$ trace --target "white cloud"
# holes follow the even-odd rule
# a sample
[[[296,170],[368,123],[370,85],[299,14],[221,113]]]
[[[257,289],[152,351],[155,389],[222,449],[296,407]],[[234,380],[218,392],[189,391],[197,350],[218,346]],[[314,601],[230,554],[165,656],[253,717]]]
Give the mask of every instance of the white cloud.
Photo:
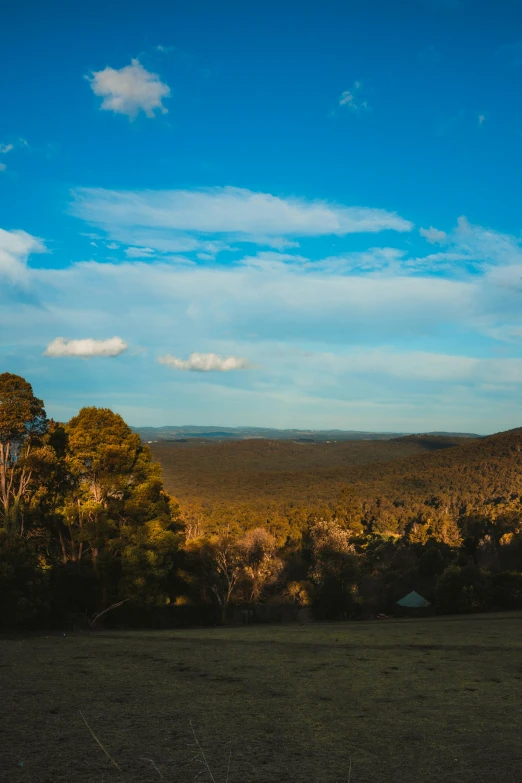
[[[19,138],[16,144],[10,143],[0,143],[0,155],[4,155],[9,153],[13,151],[17,147],[27,147],[29,146],[26,140]],[[3,161],[0,165],[0,171],[4,171],[7,169],[7,165]]]
[[[458,217],[456,228],[447,234],[436,229],[420,229],[420,233],[433,243],[438,242],[446,244],[446,252],[436,253],[423,259],[412,259],[410,263],[424,265],[429,269],[429,264],[437,261],[450,263],[450,271],[464,273],[490,270],[494,267],[509,268],[522,264],[522,244],[518,238],[507,234],[502,234],[491,229],[469,223],[465,216]]]
[[[261,236],[250,235],[247,240],[253,244],[269,247],[279,251],[299,247],[299,242],[297,241],[288,239],[283,237]],[[245,237],[237,236],[238,241],[244,241]],[[235,237],[231,237],[232,241]]]
[[[216,253],[223,249],[228,249],[223,242],[208,242],[175,232],[164,231],[163,229],[152,230],[140,228],[136,229],[130,227],[113,225],[106,228],[111,237],[124,245],[129,245],[129,249],[158,251],[159,254],[168,253],[188,252],[199,250]]]
[[[223,357],[214,353],[192,353],[187,360],[183,360],[169,354],[159,357],[157,362],[171,367],[177,370],[187,371],[206,372],[216,371],[221,372],[225,372],[250,368],[251,365],[248,359],[234,356]]]
[[[375,348],[354,346],[335,353],[320,352],[292,353],[287,349],[287,355],[280,356],[268,345],[263,347],[265,355],[261,354],[260,361],[264,368],[276,369],[279,375],[288,368],[295,378],[299,377],[301,385],[317,386],[325,383],[343,384],[349,379],[355,383],[357,378],[372,379],[375,384],[381,376],[387,378],[384,388],[389,388],[398,381],[415,384],[418,390],[422,384],[439,385],[446,384],[457,385],[498,383],[515,384],[522,382],[522,358],[486,358],[416,350],[399,351],[390,344]]]
[[[336,357],[337,363],[350,373],[367,373],[392,376],[401,379],[408,378],[436,382],[444,381],[453,382],[464,382],[474,380],[481,380],[518,381],[522,380],[522,359],[495,360],[491,359],[482,359],[458,355],[439,354],[422,351],[409,351],[398,353],[392,350],[373,350],[350,356]]]
[[[7,231],[0,228],[0,276],[4,276],[14,282],[19,282],[26,279],[27,273],[27,261],[30,254],[46,252],[46,248],[40,239],[34,237],[22,230]]]
[[[423,257],[408,257],[405,250],[389,247],[374,247],[367,250],[349,252],[316,260],[301,255],[268,251],[261,251],[251,256],[241,258],[240,265],[274,271],[283,265],[298,268],[301,272],[313,275],[319,273],[354,277],[359,276],[378,276],[395,277],[445,272],[453,275],[458,271],[462,275],[463,271],[456,262],[470,263],[470,257],[468,253],[455,250],[433,253]]]
[[[251,256],[246,256],[241,259],[240,265],[264,270],[266,271],[279,269],[283,265],[288,263],[301,266],[307,263],[308,259],[302,256],[271,251],[263,251]]]
[[[401,265],[401,269],[406,273],[423,274],[427,274],[435,272],[439,273],[444,272],[449,276],[460,275],[467,275],[467,265],[472,266],[471,258],[466,253],[454,251],[440,251],[442,252],[432,253],[422,257],[410,258],[404,259]]]
[[[357,80],[350,90],[343,91],[339,99],[339,106],[345,107],[355,113],[357,113],[369,109],[367,102],[360,98],[359,94],[361,87],[361,83]]]
[[[40,375],[54,415],[78,398],[132,412],[131,422],[169,422],[174,398],[180,419],[197,421],[205,410],[216,424],[270,422],[276,426],[335,426],[357,429],[506,429],[520,418],[522,306],[522,253],[518,239],[460,220],[441,248],[422,259],[410,258],[405,250],[387,247],[342,254],[315,261],[287,253],[253,253],[235,263],[193,266],[165,263],[165,255],[118,263],[82,263],[63,268],[27,269],[28,284],[22,293],[0,283],[0,330],[3,354],[15,371]],[[53,362],[51,387],[37,354],[58,335],[91,335],[93,322],[101,335],[126,333],[127,342],[145,347],[132,361],[105,362],[103,385],[90,363],[76,361],[74,379],[68,362]],[[245,356],[260,372],[218,372],[204,372],[214,362],[188,357],[196,344],[203,357],[214,356],[223,361]],[[201,371],[169,372],[149,357],[159,355],[174,368]],[[453,355],[456,345],[469,347],[464,356]],[[503,351],[502,358],[486,358],[492,349]],[[32,291],[44,306],[35,307],[29,299]],[[492,340],[505,343],[492,348]]]
[[[420,227],[419,232],[430,244],[438,244],[443,243],[447,240],[447,236],[446,232],[437,229],[432,226],[428,229]]]
[[[502,324],[504,325],[492,327],[488,333],[493,339],[505,342],[512,342],[520,344],[522,340],[522,326],[513,326],[509,324]]]
[[[168,111],[163,104],[163,99],[170,97],[170,88],[160,80],[159,76],[146,70],[137,59],[132,59],[131,64],[119,69],[108,67],[100,71],[92,72],[90,76],[86,76],[94,93],[103,98],[101,109],[127,115],[133,120],[141,110],[148,117],[153,118],[156,109],[164,114]]]
[[[155,252],[153,248],[145,247],[129,247],[125,249],[125,254],[129,259],[136,258],[149,258],[155,255]]]
[[[502,234],[491,229],[470,224],[465,216],[458,218],[457,227],[451,234],[449,238],[452,245],[461,252],[466,254],[470,260],[478,265],[495,266],[506,266],[522,262],[522,248],[518,239],[508,234]]]
[[[119,355],[127,349],[128,345],[123,339],[116,337],[105,339],[93,339],[91,338],[67,340],[61,337],[56,337],[47,347],[44,356],[55,358],[68,357],[78,357],[82,358],[101,357],[114,357]]]
[[[377,232],[388,229],[400,232],[410,231],[414,225],[395,213],[380,209],[344,206],[321,201],[308,201],[297,198],[284,198],[233,187],[218,187],[207,190],[135,191],[112,191],[101,189],[77,189],[72,210],[74,214],[96,225],[104,227],[118,238],[117,231],[141,228],[210,234],[240,235],[245,240],[262,236],[269,237],[339,235],[361,232]]]
[[[478,115],[478,124],[481,125],[484,123],[485,119],[485,115],[481,114],[482,115]]]
[[[316,262],[311,260],[308,265],[309,269],[315,271],[320,270],[334,274],[358,274],[382,272],[386,270],[399,273],[405,252],[399,249],[386,247],[375,247],[364,251],[347,253],[337,256],[331,256]]]
[[[477,286],[475,282],[401,275],[340,274],[313,268],[302,263],[275,262],[254,266],[236,265],[191,266],[152,261],[108,263],[87,262],[65,269],[33,270],[35,287],[53,303],[52,312],[40,314],[46,323],[53,324],[53,337],[71,328],[90,330],[94,311],[98,316],[97,327],[113,333],[124,323],[132,341],[168,353],[165,336],[169,334],[184,335],[182,346],[188,354],[195,339],[206,351],[225,354],[213,341],[225,338],[231,342],[225,355],[245,355],[235,347],[249,334],[257,335],[256,340],[317,341],[327,344],[371,343],[375,340],[417,338],[468,323],[476,317]]]

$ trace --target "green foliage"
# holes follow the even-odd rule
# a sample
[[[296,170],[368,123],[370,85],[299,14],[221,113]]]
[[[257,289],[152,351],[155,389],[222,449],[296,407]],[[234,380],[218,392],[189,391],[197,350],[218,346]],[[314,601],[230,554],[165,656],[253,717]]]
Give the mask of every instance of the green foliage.
[[[431,578],[436,577],[443,573],[445,566],[445,561],[440,549],[436,546],[430,546],[424,550],[419,560],[418,569],[420,577]]]
[[[73,482],[64,507],[64,523],[61,535],[63,559],[75,562],[87,560],[98,576],[104,604],[111,593],[114,598],[131,598],[140,602],[165,603],[169,597],[165,592],[164,583],[169,572],[173,567],[179,540],[177,525],[178,510],[163,490],[160,467],[152,461],[150,450],[130,429],[120,416],[107,409],[85,408],[66,426],[67,442],[65,461]]]
[[[463,582],[461,574],[462,570],[459,566],[451,565],[442,574],[437,584],[435,591],[436,607],[439,612],[445,614],[455,613],[459,611],[459,603]]]
[[[0,378],[0,522],[5,529],[14,534],[21,533],[23,525],[23,504],[31,488],[34,469],[37,462],[34,451],[41,443],[41,439],[48,427],[43,402],[34,396],[31,385],[21,377],[8,373],[1,373]]]
[[[510,609],[522,609],[522,573],[507,571],[492,576],[492,600],[494,606]]]
[[[454,613],[468,613],[478,611],[485,611],[492,603],[493,596],[491,580],[489,574],[483,573],[475,564],[471,563],[462,567],[452,565],[445,569],[437,583],[435,590],[436,607],[439,612],[447,614]]]
[[[440,613],[484,611],[492,607],[522,608],[522,433],[518,430],[462,444],[413,438],[374,444],[311,444],[242,442],[181,447],[163,442],[159,454],[175,453],[182,505],[164,491],[162,471],[149,450],[120,416],[105,408],[84,408],[66,426],[46,419],[43,405],[23,378],[5,373],[0,378],[0,621],[6,627],[45,623],[75,625],[101,613],[103,620],[164,626],[173,623],[290,618],[305,610],[323,619],[341,619],[396,611],[396,601],[415,589]],[[207,494],[191,495],[181,476],[206,488]],[[123,606],[110,615],[112,605]]]
[[[519,529],[522,516],[522,430],[514,430],[482,439],[410,438],[376,442],[304,443],[261,441],[198,444],[174,442],[153,443],[152,449],[164,468],[166,486],[178,495],[185,515],[199,515],[204,532],[217,532],[228,525],[236,524],[243,529],[264,526],[282,543],[289,537],[298,542],[310,518],[336,518],[355,536],[366,537],[370,531],[379,538],[408,536],[411,543],[425,543],[432,538],[458,549],[467,535],[478,538],[480,525],[491,524],[500,536]],[[478,520],[479,526],[468,530],[470,519]]]
[[[234,597],[239,585],[243,566],[240,547],[236,538],[227,531],[220,535],[213,535],[187,542],[187,561],[193,576],[191,581],[196,584],[202,599],[207,602],[215,602],[219,608],[220,622],[226,623],[229,605]]]
[[[150,451],[117,414],[107,409],[85,408],[64,427],[46,419],[42,403],[33,396],[31,386],[18,377],[5,374],[0,379],[0,430],[3,438],[0,465],[5,481],[3,528],[0,543],[1,585],[3,589],[3,621],[8,624],[27,623],[42,615],[43,585],[50,585],[50,616],[56,620],[102,611],[115,602],[123,600],[154,606],[165,605],[171,601],[180,542],[179,507],[164,491],[160,466],[152,460]]]
[[[35,397],[31,386],[26,380],[19,376],[3,372],[0,376],[0,443],[16,446],[23,442],[29,437],[43,434],[45,427],[46,415],[42,401]]]
[[[318,615],[327,619],[346,618],[357,604],[357,586],[359,581],[361,556],[356,553],[355,546],[351,543],[349,533],[335,520],[319,520],[310,527],[310,533],[314,565],[311,570],[311,576],[316,587],[315,608]]]
[[[37,626],[45,621],[49,611],[48,570],[30,542],[18,536],[12,536],[7,531],[0,529],[0,629]]]

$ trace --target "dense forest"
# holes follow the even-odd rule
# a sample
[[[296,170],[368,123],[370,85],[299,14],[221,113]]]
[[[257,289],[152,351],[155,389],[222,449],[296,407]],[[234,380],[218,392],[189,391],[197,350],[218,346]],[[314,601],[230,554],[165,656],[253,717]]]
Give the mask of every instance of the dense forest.
[[[249,441],[219,444],[153,443],[154,453],[119,416],[106,408],[84,408],[65,425],[48,419],[43,404],[23,377],[0,373],[0,627],[4,629],[115,626],[166,627],[192,623],[360,618],[397,611],[396,601],[413,589],[431,602],[430,610],[442,613],[484,611],[493,608],[522,608],[522,429],[479,439],[408,437],[385,442],[314,444]]]

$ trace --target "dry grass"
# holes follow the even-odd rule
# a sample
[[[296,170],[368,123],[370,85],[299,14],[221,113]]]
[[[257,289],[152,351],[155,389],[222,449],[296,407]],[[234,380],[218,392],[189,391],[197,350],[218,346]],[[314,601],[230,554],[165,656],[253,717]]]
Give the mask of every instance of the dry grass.
[[[488,783],[495,779],[508,783],[522,781],[522,615],[504,615],[323,625],[200,629],[166,632],[125,632],[0,639],[0,687],[3,719],[0,723],[0,781],[10,783],[133,783],[211,781],[236,783],[345,783],[351,773],[351,783]]]

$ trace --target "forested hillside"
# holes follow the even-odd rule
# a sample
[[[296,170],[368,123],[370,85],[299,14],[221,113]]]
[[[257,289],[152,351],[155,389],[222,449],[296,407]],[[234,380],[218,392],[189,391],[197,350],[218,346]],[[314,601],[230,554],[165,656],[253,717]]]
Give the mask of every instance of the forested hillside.
[[[412,589],[422,594],[437,612],[482,611],[492,608],[522,608],[522,429],[474,440],[432,436],[411,436],[383,442],[317,443],[265,441],[157,443],[151,451],[118,415],[104,408],[84,408],[65,425],[48,419],[42,402],[23,378],[6,373],[0,375],[0,628],[92,627],[98,624],[168,626],[188,623],[290,620],[303,616],[325,619],[371,617],[380,612],[397,611],[396,601]]]
[[[177,495],[184,506],[212,519],[232,516],[257,523],[276,518],[278,525],[288,525],[291,520],[305,521],[312,514],[333,514],[352,526],[361,525],[365,531],[392,535],[403,534],[412,522],[425,528],[431,524],[435,529],[460,523],[476,512],[492,519],[518,510],[522,493],[522,428],[484,438],[472,440],[431,436],[410,436],[390,441],[319,444],[283,443],[275,441],[253,441],[219,444],[152,443],[153,454],[162,464],[166,488]]]
[[[412,436],[392,440],[309,443],[272,440],[248,440],[230,443],[214,443],[202,440],[189,442],[179,441],[154,442],[150,444],[152,452],[162,465],[167,488],[187,500],[196,498],[213,501],[222,498],[228,502],[239,499],[277,495],[283,503],[288,499],[306,501],[312,498],[323,500],[331,497],[333,487],[345,481],[346,470],[359,466],[399,460],[468,442],[468,439]]]

